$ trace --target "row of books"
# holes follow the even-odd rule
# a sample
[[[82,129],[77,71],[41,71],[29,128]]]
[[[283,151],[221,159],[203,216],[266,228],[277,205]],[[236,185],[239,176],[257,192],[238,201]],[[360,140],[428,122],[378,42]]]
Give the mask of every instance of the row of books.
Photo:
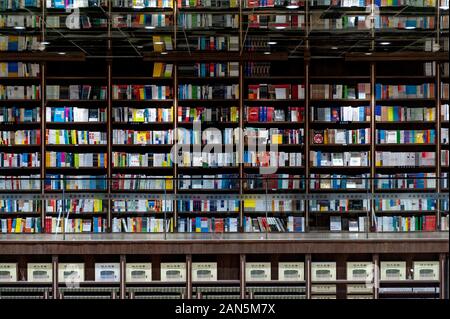
[[[427,17],[422,16],[416,17],[412,16],[381,16],[380,18],[375,20],[375,28],[377,29],[381,28],[386,29],[396,28],[397,29],[415,29],[413,28],[422,29],[435,29],[436,26],[435,21],[435,17],[431,16]]]
[[[226,174],[204,175],[186,175],[180,174],[178,182],[178,188],[182,190],[195,189],[199,190],[200,189],[210,190],[217,189],[238,189],[239,183],[238,174]]]
[[[269,152],[265,151],[261,152],[251,151],[244,151],[244,166],[253,167],[301,167],[303,164],[303,153],[287,152]]]
[[[207,213],[212,212],[239,212],[240,204],[239,200],[223,199],[218,200],[214,199],[207,199],[203,200],[199,199],[192,199],[190,200],[181,200],[177,201],[177,207],[179,212],[203,212]]]
[[[158,78],[168,78],[172,77],[173,68],[173,64],[169,63],[156,62],[154,63],[153,72],[153,77]]]
[[[208,122],[233,122],[237,123],[239,119],[239,108],[235,106],[227,107],[216,108],[202,107],[188,107],[178,106],[178,122],[187,123],[191,123],[195,121]]]
[[[0,131],[0,145],[39,145],[41,142],[41,135],[40,130],[18,130],[16,131]]]
[[[40,175],[34,174],[30,174],[25,176],[21,175],[17,176],[18,175],[12,176],[8,175],[4,176],[1,176],[0,181],[0,189],[11,190],[40,190]]]
[[[377,100],[384,99],[430,99],[435,98],[435,83],[425,83],[427,84],[415,85],[396,85],[376,84],[375,89],[375,96]]]
[[[315,106],[311,108],[311,120],[314,121],[337,122],[363,122],[370,121],[370,107],[366,106],[359,106],[355,107],[349,106],[335,106],[321,107]]]
[[[249,212],[263,212],[267,211],[272,212],[284,212],[288,213],[293,212],[303,212],[305,208],[304,207],[304,202],[300,200],[293,200],[287,199],[283,200],[277,199],[244,199],[243,203],[244,211]]]
[[[251,100],[269,99],[272,100],[284,100],[289,99],[294,100],[305,99],[305,88],[303,84],[253,84],[248,86],[248,99]]]
[[[77,16],[72,17],[69,23],[67,21],[67,15],[46,16],[46,29],[52,29],[67,28],[71,30],[89,29],[94,28],[107,28],[108,23],[108,19],[99,17],[95,17],[84,14],[80,14]]]
[[[61,213],[68,212],[77,214],[82,213],[99,213],[103,212],[107,204],[101,199],[84,199],[49,199],[45,201],[45,211],[48,213]]]
[[[3,0],[0,4],[0,9],[5,10],[13,10],[27,8],[40,8],[41,6],[41,0]]]
[[[69,122],[107,122],[107,113],[106,108],[92,108],[70,107],[46,107],[46,118],[47,122],[56,122],[60,123]]]
[[[209,217],[195,217],[191,218],[178,218],[178,225],[177,229],[179,233],[189,232],[204,233],[211,232],[215,233],[232,232],[237,232],[239,223],[238,218],[236,217],[219,218],[215,217],[207,218]]]
[[[40,85],[22,86],[8,86],[0,85],[0,100],[39,100],[41,95],[40,94]]]
[[[180,159],[178,165],[180,167],[201,167],[206,168],[229,167],[237,167],[238,163],[238,153],[233,152],[221,153],[193,152],[195,153],[187,152],[181,152]]]
[[[385,130],[377,129],[377,143],[380,144],[432,144],[436,142],[436,134],[434,129],[428,130]]]
[[[28,36],[6,35],[0,35],[0,52],[3,51],[19,52],[26,51],[35,51],[40,49],[40,42],[37,36]]]
[[[45,219],[45,231],[48,233],[102,233],[106,231],[106,218],[102,217],[82,218],[84,219],[76,218],[60,218],[56,217],[46,216]]]
[[[150,130],[145,131],[135,130],[122,130],[114,129],[112,134],[113,138],[113,144],[138,144],[143,145],[158,144],[173,144],[173,130],[150,131]]]
[[[24,77],[26,78],[31,77],[38,77],[40,74],[40,68],[39,64],[35,63],[11,62],[0,62],[0,78],[3,77],[9,78]],[[1,27],[1,21],[0,23],[0,29]]]
[[[13,106],[11,107],[0,107],[0,123],[12,123],[35,122],[40,122],[40,107],[27,108],[29,107],[19,107]]]
[[[304,176],[289,174],[244,174],[244,181],[243,185],[245,190],[249,190],[253,189],[258,190],[295,190],[304,189],[305,186],[304,181]]]
[[[314,100],[333,99],[331,100],[348,99],[370,99],[371,92],[371,88],[370,83],[361,83],[352,85],[334,84],[311,84],[310,89],[310,98]]]
[[[265,29],[276,29],[281,30],[285,29],[292,30],[297,30],[305,27],[305,21],[306,23],[305,15],[299,14],[298,15],[292,14],[285,15],[279,14],[275,15],[267,14],[251,14],[247,16],[247,21],[244,21],[244,25],[250,28]]]
[[[107,132],[76,130],[54,129],[46,129],[46,144],[61,145],[107,145]]]
[[[341,152],[333,153],[317,151],[310,151],[310,162],[313,167],[344,167],[364,167],[369,166],[370,160],[370,152]]]
[[[449,166],[449,150],[441,150],[441,166]]]
[[[171,153],[145,153],[144,154],[136,153],[113,152],[112,163],[113,167],[172,167]]]
[[[310,200],[309,205],[310,211],[315,212],[338,212],[361,211],[367,211],[370,207],[370,200],[366,199],[363,200],[359,199],[358,200],[352,199],[336,199],[334,200]]]
[[[243,227],[245,232],[292,232],[295,230],[293,229],[294,223],[292,222],[288,224],[293,228],[288,228],[283,219],[276,217],[250,217],[246,216],[243,221]],[[296,223],[297,223],[296,231],[300,232],[304,231],[304,217],[297,217]]]
[[[430,215],[426,216],[377,216],[376,221],[376,228],[377,232],[398,232],[421,231],[436,231],[436,216]]]
[[[127,200],[113,200],[113,207],[112,209],[114,213],[139,212],[173,212],[173,200],[159,200],[137,199],[129,199]]]
[[[339,174],[310,174],[310,190],[334,189],[332,190],[341,189],[368,189],[370,184],[369,181],[369,174],[354,175],[350,176]]]
[[[435,112],[435,107],[419,107],[397,106],[386,106],[377,105],[375,108],[375,120],[385,122],[398,122],[421,121],[435,121],[436,117]]]
[[[28,217],[22,218],[20,217],[15,218],[0,218],[0,233],[38,233],[42,232],[41,219],[40,217]]]
[[[394,189],[432,189],[436,188],[436,173],[406,173],[402,174],[376,174],[376,187],[379,189],[384,189],[389,190]]]
[[[149,217],[136,217],[120,218],[114,217],[112,220],[112,232],[115,233],[121,232],[136,233],[152,233],[173,232],[173,218],[168,219]]]
[[[374,4],[380,7],[394,7],[401,6],[424,7],[434,7],[436,3],[436,0],[375,0]],[[364,7],[371,3],[367,0],[313,0],[312,5],[315,6],[322,6],[345,7]]]
[[[290,129],[268,128],[260,128],[246,127],[244,130],[244,136],[246,144],[303,144],[304,133],[304,129]]]
[[[172,37],[169,35],[164,35],[158,36],[160,35],[154,35],[153,37],[152,35],[152,40],[153,48],[154,52],[165,52],[173,50],[173,46]]]
[[[205,51],[239,51],[240,46],[239,45],[239,36],[225,35],[223,36],[200,36],[196,37],[195,41],[190,43],[193,46],[194,50]]]
[[[120,107],[114,107],[112,110],[112,115],[113,121],[117,122],[140,123],[152,123],[159,122],[157,123],[169,122],[173,122],[173,107],[167,108],[160,107],[156,108],[142,108]]]
[[[23,213],[36,212],[40,212],[40,202],[39,200],[17,199],[1,199],[0,202],[0,212],[5,213],[13,213],[18,212]]]
[[[58,152],[46,152],[46,167],[67,167],[71,168],[90,167],[104,168],[108,167],[107,153],[80,153]]]
[[[376,151],[376,167],[416,167],[435,166],[436,162],[436,156],[435,152],[402,152]]]
[[[334,129],[316,130],[312,130],[311,141],[314,144],[370,144],[371,137],[369,128],[363,128],[361,129],[350,130],[344,129]]]
[[[181,28],[189,30],[193,29],[202,28],[228,28],[235,29],[239,28],[239,14],[222,14],[200,13],[187,13],[183,12],[178,15],[178,19],[177,23]]]
[[[330,231],[341,232],[339,231],[360,232],[366,232],[367,217],[365,216],[360,216],[356,219],[357,218],[352,218],[352,219],[340,216],[330,216]]]
[[[178,2],[177,3],[178,8],[235,8],[239,7],[240,3],[238,0],[182,0]]]
[[[212,100],[213,99],[239,99],[239,84],[225,85],[200,85],[184,84],[178,86],[178,97],[180,100],[187,99]]]
[[[34,152],[36,153],[6,153],[0,152],[0,168],[11,168],[40,167],[40,153]]]
[[[172,0],[111,0],[112,6],[114,8],[173,8],[174,1]]]
[[[172,98],[172,89],[170,86],[150,85],[113,85],[112,90],[112,99],[115,100],[166,100]]]
[[[311,21],[310,26],[312,32],[316,31],[325,30],[344,30],[353,29],[362,30],[366,31],[370,29],[370,25],[367,24],[367,17],[365,16],[343,15],[345,16],[337,18],[333,18],[324,19],[320,13],[321,12],[312,12],[310,17]]]
[[[436,209],[436,199],[421,198],[417,199],[411,198],[413,199],[378,199],[374,201],[375,205],[375,210],[378,211],[432,211]]]
[[[304,118],[304,107],[282,107],[260,106],[246,106],[244,110],[245,112],[245,117],[248,122],[303,122]]]
[[[46,6],[47,8],[56,9],[77,8],[85,8],[101,6],[106,6],[108,1],[106,0],[46,0]]]
[[[248,77],[253,77],[251,76],[257,77],[270,76],[271,64],[270,62],[246,62],[244,65],[244,75]]]
[[[113,174],[112,189],[115,190],[125,190],[129,191],[136,190],[161,190],[168,191],[173,189],[173,181],[171,176],[150,176],[134,174]]]
[[[239,62],[227,62],[225,63],[197,63],[189,65],[182,65],[178,66],[178,75],[181,77],[198,77],[202,78],[209,77],[239,77]]]
[[[106,190],[107,180],[106,175],[75,175],[47,174],[45,179],[45,183],[44,185],[46,190]]]
[[[112,28],[139,28],[148,27],[161,28],[168,27],[173,25],[173,20],[172,15],[168,15],[163,13],[129,13],[125,14],[112,14]]]
[[[441,104],[441,121],[449,121],[449,104]]]
[[[106,100],[107,94],[107,86],[78,85],[46,85],[46,96],[48,100]]]

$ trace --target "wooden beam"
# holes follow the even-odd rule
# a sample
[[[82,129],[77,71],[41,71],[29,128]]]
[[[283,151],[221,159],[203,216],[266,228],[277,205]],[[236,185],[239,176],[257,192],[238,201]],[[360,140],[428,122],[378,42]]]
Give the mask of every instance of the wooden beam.
[[[356,53],[347,53],[345,56],[345,60],[354,62],[361,61],[448,61],[449,60],[448,56],[448,52],[374,52],[370,54],[360,52]]]
[[[260,52],[244,52],[242,55],[237,52],[190,52],[184,52],[168,51],[167,54],[163,54],[155,52],[144,53],[143,61],[149,61],[190,62],[199,62],[206,61],[210,62],[219,61],[284,61],[288,60],[288,52],[274,52],[267,55]]]
[[[80,62],[85,61],[85,54],[80,52],[81,53],[67,53],[63,55],[56,52],[0,52],[0,61],[8,62],[9,61],[14,61],[29,62],[27,61],[36,62],[57,61]]]

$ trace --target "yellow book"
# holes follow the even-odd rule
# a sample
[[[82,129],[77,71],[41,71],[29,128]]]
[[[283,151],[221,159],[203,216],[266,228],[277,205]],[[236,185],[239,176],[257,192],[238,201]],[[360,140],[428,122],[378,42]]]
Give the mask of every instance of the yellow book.
[[[423,131],[420,131],[415,133],[415,143],[425,143],[424,136],[424,135]]]
[[[274,144],[282,144],[282,135],[280,134],[274,134],[272,135],[272,139],[271,143]]]
[[[244,208],[247,209],[251,209],[255,210],[256,208],[256,199],[245,199],[244,202]]]
[[[390,122],[394,121],[394,110],[392,106],[389,106],[388,109],[388,116],[387,120]]]
[[[141,100],[145,100],[145,95],[144,88],[140,88],[139,91],[139,99]]]
[[[171,176],[166,176],[165,187],[166,185],[166,190],[172,190],[173,188],[173,180]]]
[[[154,35],[152,41],[153,39],[153,43],[154,51],[157,52],[162,52],[164,49],[164,44],[161,39],[161,36],[158,36]]]
[[[19,233],[21,232],[22,218],[16,218],[15,233]]]
[[[163,63],[158,62],[154,64],[153,75],[153,77],[162,77],[163,73]]]
[[[94,199],[94,212],[101,212],[102,210],[102,201],[97,199]]]
[[[136,141],[137,139],[136,143],[139,144],[146,144],[147,140],[146,135],[147,135],[145,131],[138,131],[136,134]]]

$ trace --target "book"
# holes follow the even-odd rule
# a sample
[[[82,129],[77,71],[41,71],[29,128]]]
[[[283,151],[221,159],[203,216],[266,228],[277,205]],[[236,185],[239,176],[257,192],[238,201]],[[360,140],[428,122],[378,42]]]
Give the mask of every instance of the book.
[[[46,129],[46,144],[61,145],[107,145],[107,132],[89,131],[76,130],[54,129]]]
[[[59,152],[54,152],[50,151],[45,153],[46,159],[46,167],[51,168],[60,167],[81,168],[79,167],[103,168],[107,168],[108,164],[107,153],[81,153]]]
[[[0,78],[13,78],[20,77],[18,78],[40,77],[40,68],[39,64],[35,63],[11,62],[0,62]],[[1,25],[1,19],[0,17],[0,27]]]
[[[112,99],[115,100],[167,100],[172,98],[172,89],[170,86],[160,85],[113,85],[112,90]]]
[[[40,167],[40,153],[34,152],[36,153],[8,153],[0,152],[0,168],[21,168],[21,167],[25,168]]]
[[[183,84],[178,86],[178,99],[183,100],[185,99],[200,100],[227,99],[227,100],[238,99],[239,97],[239,85],[235,84],[229,85],[199,85]]]
[[[0,100],[38,100],[41,98],[40,91],[40,85],[22,86],[8,86],[0,85]]]
[[[5,131],[1,130],[0,133],[0,145],[41,145],[41,130],[27,130]]]

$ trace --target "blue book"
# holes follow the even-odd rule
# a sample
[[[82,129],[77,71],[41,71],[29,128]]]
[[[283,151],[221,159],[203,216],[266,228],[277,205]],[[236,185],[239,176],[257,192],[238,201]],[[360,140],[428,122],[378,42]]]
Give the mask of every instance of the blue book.
[[[376,84],[375,88],[376,94],[376,99],[382,99],[382,84]]]

